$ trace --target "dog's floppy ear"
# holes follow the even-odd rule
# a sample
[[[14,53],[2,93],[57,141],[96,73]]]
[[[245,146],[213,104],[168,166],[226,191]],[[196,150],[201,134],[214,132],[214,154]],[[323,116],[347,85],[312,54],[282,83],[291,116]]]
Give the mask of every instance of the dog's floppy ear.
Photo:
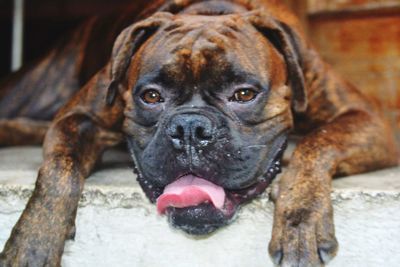
[[[259,31],[267,38],[284,57],[287,66],[288,76],[288,82],[292,90],[293,97],[292,104],[293,110],[300,113],[306,111],[307,107],[307,101],[304,75],[301,67],[302,63],[300,48],[301,44],[297,40],[298,38],[288,25],[275,19],[264,10],[254,12],[250,12],[246,14],[245,18]]]
[[[159,12],[146,19],[138,22],[128,27],[121,32],[114,43],[111,61],[111,81],[108,87],[107,92],[106,101],[108,105],[112,105],[116,96],[118,89],[118,87],[126,72],[130,64],[132,57],[139,48],[157,29],[171,21],[173,14],[166,12]]]

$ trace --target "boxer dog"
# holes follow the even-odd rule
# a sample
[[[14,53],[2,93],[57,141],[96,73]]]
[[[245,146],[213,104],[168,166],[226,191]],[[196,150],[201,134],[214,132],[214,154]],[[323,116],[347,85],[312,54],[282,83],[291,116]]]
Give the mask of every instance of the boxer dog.
[[[324,266],[335,254],[338,247],[334,231],[332,206],[330,197],[332,176],[358,173],[394,165],[397,158],[391,130],[376,107],[352,86],[334,73],[306,40],[297,20],[279,1],[269,0],[203,1],[174,0],[170,1],[140,1],[129,11],[111,19],[92,19],[42,59],[9,78],[2,86],[0,112],[0,141],[2,145],[40,143],[44,135],[44,162],[40,169],[34,191],[4,248],[0,258],[0,266],[59,266],[65,240],[74,236],[74,221],[85,178],[91,173],[104,150],[126,140],[135,165],[139,183],[150,201],[156,203],[159,213],[168,215],[170,224],[190,234],[199,235],[208,234],[231,222],[240,205],[261,194],[280,170],[280,161],[289,134],[294,132],[304,134],[271,196],[275,204],[272,238],[269,244],[269,253],[276,266]]]

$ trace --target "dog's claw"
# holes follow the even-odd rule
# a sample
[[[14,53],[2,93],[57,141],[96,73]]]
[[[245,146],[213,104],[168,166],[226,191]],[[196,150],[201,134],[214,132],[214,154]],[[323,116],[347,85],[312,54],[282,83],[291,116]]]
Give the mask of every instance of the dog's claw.
[[[318,248],[318,254],[321,261],[322,262],[325,264],[329,263],[334,257],[336,255],[338,248],[338,243],[336,239],[336,238],[333,237],[333,239],[328,241],[322,242],[319,243]]]
[[[271,258],[275,266],[278,266],[281,262],[283,257],[283,253],[281,249],[277,250],[271,253]]]
[[[71,226],[66,239],[69,240],[75,240],[76,230],[76,226],[74,225],[72,226]]]

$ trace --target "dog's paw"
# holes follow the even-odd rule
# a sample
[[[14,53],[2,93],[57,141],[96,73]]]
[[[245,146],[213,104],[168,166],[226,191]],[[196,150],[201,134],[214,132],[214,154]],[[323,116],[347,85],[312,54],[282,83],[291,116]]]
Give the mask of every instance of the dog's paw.
[[[334,234],[333,213],[329,194],[323,194],[323,198],[321,195],[311,197],[313,201],[309,201],[303,202],[304,198],[310,200],[310,195],[304,197],[300,200],[290,195],[277,197],[274,222],[272,237],[269,246],[269,252],[273,262],[276,266],[289,267],[317,267],[324,266],[335,256],[338,249],[338,244]]]
[[[39,233],[34,231],[41,228],[32,228],[28,229],[14,228],[11,236],[0,255],[0,267],[59,267],[64,244],[64,239],[55,232],[44,231]],[[27,231],[31,230],[31,232]]]
[[[36,249],[35,247],[31,248],[21,247],[23,248],[14,247],[14,248],[0,254],[0,267],[28,267],[32,266],[37,267],[60,267],[59,256],[54,254],[50,248],[45,251],[41,249]]]

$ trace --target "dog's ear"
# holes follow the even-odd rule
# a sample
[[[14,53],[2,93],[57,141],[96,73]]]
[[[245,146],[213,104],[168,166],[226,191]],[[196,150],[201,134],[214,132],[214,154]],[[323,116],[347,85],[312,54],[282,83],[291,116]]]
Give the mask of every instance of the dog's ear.
[[[251,12],[247,13],[245,17],[251,24],[267,38],[284,57],[287,66],[288,78],[288,82],[293,94],[292,107],[295,112],[305,112],[307,108],[307,99],[305,85],[305,80],[302,68],[301,46],[302,46],[294,31],[285,23],[274,18],[262,9],[261,11]]]
[[[138,22],[128,27],[121,32],[114,43],[111,60],[111,81],[108,87],[107,92],[106,101],[108,105],[112,105],[117,93],[119,85],[125,74],[135,53],[145,41],[161,27],[171,21],[173,16],[171,13],[165,12],[159,12],[146,19]]]

